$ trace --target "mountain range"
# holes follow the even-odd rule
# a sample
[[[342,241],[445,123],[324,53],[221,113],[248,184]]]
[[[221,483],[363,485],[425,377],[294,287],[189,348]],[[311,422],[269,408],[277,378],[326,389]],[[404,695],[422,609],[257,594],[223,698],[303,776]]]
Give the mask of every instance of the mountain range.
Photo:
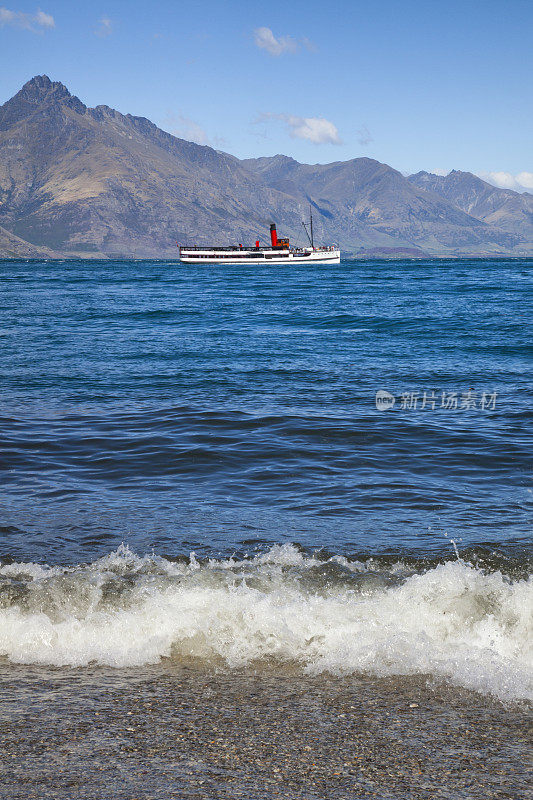
[[[422,172],[406,177],[390,166],[368,158],[314,165],[302,164],[284,155],[241,160],[229,154],[169,135],[146,118],[124,115],[104,105],[89,109],[60,82],[53,82],[46,76],[36,76],[0,108],[0,256],[41,257],[176,257],[176,243],[231,244],[265,239],[270,222],[275,221],[280,232],[303,244],[306,236],[301,224],[313,207],[315,238],[323,243],[338,243],[346,254],[434,256],[533,255],[533,195],[495,188],[470,173],[455,171],[444,177]]]

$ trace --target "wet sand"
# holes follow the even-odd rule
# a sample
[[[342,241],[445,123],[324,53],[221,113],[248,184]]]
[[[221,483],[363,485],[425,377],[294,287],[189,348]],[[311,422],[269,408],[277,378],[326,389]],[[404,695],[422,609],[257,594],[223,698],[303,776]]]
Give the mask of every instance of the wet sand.
[[[94,798],[101,800],[243,798],[248,800],[348,798],[352,800],[422,798],[510,798],[520,800],[533,797],[528,777],[531,736],[531,709],[524,705],[504,705],[481,695],[436,684],[423,678],[337,678],[332,676],[308,677],[295,670],[262,669],[230,672],[167,663],[156,667],[123,670],[101,669],[61,669],[0,665],[0,752],[1,756],[0,795],[4,800]]]

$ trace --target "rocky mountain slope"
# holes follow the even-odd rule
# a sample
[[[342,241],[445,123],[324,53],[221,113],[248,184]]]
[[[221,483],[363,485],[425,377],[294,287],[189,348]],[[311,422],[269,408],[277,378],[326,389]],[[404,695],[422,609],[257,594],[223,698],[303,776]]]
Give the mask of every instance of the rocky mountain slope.
[[[237,243],[267,236],[269,222],[276,220],[279,231],[305,241],[301,220],[307,217],[309,203],[313,205],[317,240],[338,242],[346,252],[423,252],[435,255],[533,253],[533,237],[522,229],[521,217],[513,227],[510,201],[503,225],[495,218],[476,216],[432,185],[422,186],[383,163],[364,158],[324,165],[305,165],[283,156],[245,160],[171,136],[146,119],[122,114],[106,106],[87,107],[61,84],[38,75],[0,108],[0,228],[0,254],[7,254],[5,236],[18,237],[19,243],[60,255],[175,257],[177,243]]]
[[[529,241],[533,239],[533,195],[494,187],[471,173],[454,170],[444,177],[422,171],[408,178],[409,182],[418,188],[438,195],[473,217],[500,229],[515,233]]]
[[[0,258],[15,259],[39,259],[62,258],[61,254],[47,248],[34,245],[20,238],[4,228],[0,227]]]
[[[237,239],[255,234],[258,219],[263,230],[274,214],[283,223],[292,212],[294,224],[298,218],[295,209],[286,209],[286,200],[267,188],[258,196],[256,182],[234,157],[170,136],[145,119],[123,115],[105,106],[89,109],[62,85],[43,76],[34,79],[0,109],[0,224],[27,241],[62,251],[83,254],[120,253],[146,255],[176,255],[176,240]]]

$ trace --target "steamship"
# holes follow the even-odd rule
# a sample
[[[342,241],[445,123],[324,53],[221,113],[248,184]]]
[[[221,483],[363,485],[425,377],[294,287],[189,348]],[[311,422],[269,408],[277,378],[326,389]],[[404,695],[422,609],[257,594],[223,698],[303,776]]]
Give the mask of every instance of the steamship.
[[[310,222],[310,230],[302,222],[309,240],[309,246],[303,247],[290,247],[289,238],[278,238],[275,224],[270,224],[270,246],[262,247],[259,240],[255,241],[255,246],[238,245],[232,246],[179,246],[179,258],[183,263],[263,264],[268,263],[280,264],[285,263],[307,263],[322,264],[331,263],[336,264],[340,263],[340,249],[335,246],[315,246],[314,241],[312,219],[311,215]]]

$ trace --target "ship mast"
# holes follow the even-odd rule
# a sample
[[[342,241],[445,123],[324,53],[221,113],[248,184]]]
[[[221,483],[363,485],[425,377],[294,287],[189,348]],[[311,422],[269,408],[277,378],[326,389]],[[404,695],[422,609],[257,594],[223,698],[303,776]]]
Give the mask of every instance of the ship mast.
[[[308,231],[306,223],[303,221],[302,220],[302,225],[304,228],[307,238],[309,241],[310,245],[312,245],[312,241]]]
[[[306,223],[302,220],[302,226],[303,226],[310,243],[312,249],[314,250],[314,242],[313,227],[312,208],[310,203],[309,207],[310,215],[310,234],[308,230]]]

